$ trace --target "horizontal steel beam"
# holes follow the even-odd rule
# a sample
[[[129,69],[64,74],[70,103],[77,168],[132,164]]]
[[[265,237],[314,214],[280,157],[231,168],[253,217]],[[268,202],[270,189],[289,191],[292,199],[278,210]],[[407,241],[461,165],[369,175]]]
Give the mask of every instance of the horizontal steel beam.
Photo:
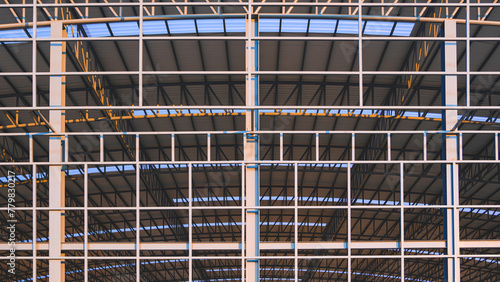
[[[375,71],[368,70],[356,71],[297,71],[292,70],[288,71],[253,71],[252,74],[257,75],[319,75],[323,76],[328,75],[437,75],[435,76],[447,75],[464,76],[469,74],[472,75],[500,75],[500,71],[453,71],[449,72],[439,71]],[[59,72],[5,72],[0,72],[0,75],[5,76],[29,76],[33,75],[42,76],[83,76],[106,75],[207,75],[246,75],[251,72],[245,71],[204,71],[200,70],[198,71],[87,71]]]
[[[141,16],[127,17],[87,18],[88,19],[67,19],[61,20],[65,25],[76,24],[101,23],[131,21],[139,21],[196,18],[216,18],[225,17],[230,18],[247,16],[247,14],[191,14],[187,15],[150,16],[144,17]],[[365,20],[394,21],[442,23],[449,18],[421,17],[384,16],[362,15],[361,19]],[[322,15],[310,14],[287,14],[260,13],[260,17],[291,18],[299,17],[306,18],[339,19],[360,19],[358,15],[338,14],[326,14]],[[201,3],[190,3],[186,2],[170,3],[166,2],[146,3],[141,2],[140,5],[145,6],[149,5],[154,6],[222,6],[238,6],[247,7],[250,5],[235,2]],[[267,3],[251,4],[251,6],[306,6],[310,7],[317,6],[323,7],[330,6],[337,6],[356,7],[360,4],[340,3],[276,3],[269,2]],[[490,26],[500,26],[500,21],[478,20],[452,19],[458,24],[464,24]],[[33,22],[20,23],[4,24],[0,25],[0,29],[22,28],[33,27]],[[361,7],[375,6],[375,7],[404,5],[408,7],[409,3],[363,3]],[[486,3],[454,3],[449,5],[454,7],[461,6],[484,6],[489,7],[493,5]],[[98,3],[89,4],[77,3],[71,4],[44,4],[56,7],[67,6],[99,6]],[[431,6],[446,7],[448,4],[428,3],[412,3],[411,6],[420,6],[424,7]],[[101,3],[101,6],[124,6],[128,3]],[[51,21],[38,21],[35,26],[50,26]],[[24,5],[25,8],[34,7],[31,5]],[[137,4],[129,3],[135,6],[140,6]]]
[[[440,37],[402,37],[372,36],[344,36],[326,37],[304,36],[268,36],[262,35],[258,36],[250,37],[251,40],[266,41],[327,41],[331,42],[338,41],[358,41],[362,39],[364,41],[425,41],[447,41]],[[192,40],[211,41],[217,40],[226,41],[246,41],[248,37],[225,35],[227,36],[180,36],[171,35],[167,36],[149,36],[141,38],[144,41],[194,41]],[[68,42],[77,41],[139,41],[140,37],[137,35],[135,36],[119,36],[97,37],[75,37],[57,38],[58,41],[64,41]],[[47,38],[1,38],[0,42],[34,42],[32,41],[43,42],[50,41],[53,39]],[[498,41],[500,37],[474,37],[470,38],[464,37],[454,37],[449,40],[462,41],[479,41],[483,42],[492,41]]]
[[[292,106],[282,106],[278,105],[268,106],[234,106],[230,105],[210,106],[199,105],[173,106],[160,106],[156,105],[140,106],[120,106],[66,106],[57,108],[52,108],[47,106],[25,107],[1,107],[0,111],[14,111],[51,110],[126,110],[130,111],[139,110],[191,110],[197,110],[201,109],[212,110],[218,109],[222,110],[226,109],[241,110],[286,110],[319,110],[323,111],[334,110],[386,110],[395,111],[420,110],[428,112],[446,110],[446,109],[467,110],[471,111],[476,110],[500,110],[500,106],[417,106],[410,105],[406,106],[402,105],[398,106],[378,106],[374,105],[358,106],[306,106],[302,105]]]
[[[89,242],[86,247],[90,251],[132,251],[137,250],[136,242]],[[140,242],[138,250],[143,251],[164,251],[189,250],[190,246],[187,242],[179,243],[157,242]],[[350,245],[350,249],[399,249],[402,243],[398,241],[359,241],[351,240]],[[347,241],[336,241],[328,242],[298,242],[296,247],[300,250],[315,250],[320,249],[324,250],[343,249],[348,249]],[[224,242],[220,243],[214,242],[198,242],[191,245],[193,250],[241,250],[242,246],[242,242]],[[404,247],[408,249],[432,249],[445,248],[447,243],[443,240],[430,241],[428,240],[404,240]],[[460,248],[500,248],[500,240],[489,240],[462,240],[459,242]],[[260,242],[260,250],[288,250],[296,248],[294,242]],[[85,244],[82,242],[64,242],[62,245],[62,251],[80,251],[85,250]],[[20,251],[26,251],[33,250],[33,243],[16,243],[15,248]],[[48,250],[48,242],[39,242],[35,244],[37,250],[41,251]],[[0,251],[5,251],[11,248],[7,243],[0,243]]]

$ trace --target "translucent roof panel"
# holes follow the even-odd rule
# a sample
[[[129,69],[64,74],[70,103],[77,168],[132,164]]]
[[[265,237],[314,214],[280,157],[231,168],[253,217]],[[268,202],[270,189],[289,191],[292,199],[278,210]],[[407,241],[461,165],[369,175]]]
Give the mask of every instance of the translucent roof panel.
[[[98,23],[96,24],[87,24],[83,25],[84,30],[85,30],[88,37],[106,37],[110,36],[110,34],[106,24],[104,23]]]
[[[138,36],[140,31],[139,28],[138,22],[133,21],[135,22],[119,22],[111,23],[109,24],[113,33],[114,36]]]
[[[50,27],[39,27],[36,29],[37,33],[37,38],[49,38],[50,36]],[[31,36],[32,38],[33,36],[33,28],[29,28],[27,29]],[[69,34],[67,35],[70,37],[71,37]]]
[[[280,19],[264,18],[259,21],[259,32],[277,32],[281,31],[280,28]]]
[[[190,20],[168,20],[167,22],[170,34],[174,34],[193,33],[196,33],[196,28],[195,23],[193,19],[188,19]]]
[[[5,38],[26,38],[33,37],[33,28],[27,28],[26,30],[24,29],[18,29],[0,30],[0,39]],[[50,27],[38,27],[37,30],[37,38],[49,38],[50,36]],[[23,42],[4,42],[6,44],[21,43]],[[27,33],[25,32],[28,31],[29,35],[29,37]],[[70,33],[69,35],[67,36],[72,37]]]
[[[28,38],[28,37],[25,31],[21,29],[14,29],[12,30],[0,30],[0,38]]]
[[[199,34],[200,33],[223,33],[224,31],[224,24],[223,19],[197,19],[196,21]]]
[[[364,33],[366,35],[382,35],[386,36],[390,35],[395,24],[394,22],[384,22],[372,21],[368,21],[365,26]]]
[[[311,19],[310,21],[309,28],[309,32],[312,33],[334,33],[337,24],[337,20],[327,19]]]
[[[153,35],[168,34],[166,26],[165,21],[144,21],[143,24],[143,34],[146,35]]]
[[[410,36],[413,29],[415,25],[415,23],[407,22],[398,22],[396,25],[396,26],[393,33],[394,36]]]
[[[339,20],[338,24],[337,33],[348,34],[358,34],[358,28],[359,24],[358,21],[354,20]],[[362,27],[364,24],[364,20],[362,23]]]
[[[308,28],[308,19],[288,19],[286,18],[282,20],[282,24],[281,26],[282,32],[289,32],[306,33]]]
[[[225,19],[226,28],[226,32],[245,32],[246,30],[246,20],[243,18],[240,18],[236,19]]]
[[[246,20],[242,18],[230,18],[226,19],[192,19],[172,20],[162,21],[164,20],[143,21],[143,35],[150,35],[183,34],[210,33],[220,33],[245,32],[246,28]],[[315,33],[334,34],[335,32],[341,34],[358,34],[358,20],[315,19],[267,18],[262,18],[259,22],[259,33],[271,32],[276,33],[280,32],[291,33]],[[104,23],[83,24],[82,26],[85,31],[87,37],[110,37],[112,32],[113,36],[139,36],[139,23],[136,21],[127,21],[125,22],[113,22],[108,24]],[[363,21],[364,31],[364,35],[371,35],[394,36],[410,36],[415,24],[407,22],[397,22]],[[24,29],[0,30],[0,38],[29,38]],[[50,37],[50,27],[38,27],[37,38],[46,38]],[[31,37],[33,34],[32,27],[27,29]],[[68,32],[68,37],[73,37],[72,32]],[[6,42],[9,43],[20,43],[18,42]]]

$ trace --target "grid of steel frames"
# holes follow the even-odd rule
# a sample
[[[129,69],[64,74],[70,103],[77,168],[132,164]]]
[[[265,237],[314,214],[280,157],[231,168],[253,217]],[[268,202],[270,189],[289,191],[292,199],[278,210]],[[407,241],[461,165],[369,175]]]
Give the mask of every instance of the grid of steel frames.
[[[0,24],[0,30],[33,27],[33,38],[2,38],[2,45],[7,51],[11,42],[31,42],[33,56],[31,71],[0,73],[6,82],[15,77],[28,77],[32,82],[32,101],[13,95],[20,104],[2,103],[2,116],[10,119],[12,124],[2,124],[3,151],[1,167],[16,172],[18,185],[27,185],[32,193],[31,200],[19,200],[16,210],[32,229],[27,231],[19,230],[17,248],[20,280],[27,279],[46,281],[115,279],[151,281],[254,281],[265,280],[318,281],[389,281],[394,280],[425,281],[494,280],[498,275],[499,232],[497,215],[500,204],[496,199],[496,189],[486,196],[461,197],[460,185],[473,180],[498,189],[499,151],[499,131],[487,126],[497,124],[500,107],[494,90],[484,92],[480,103],[471,98],[471,81],[473,76],[488,75],[498,80],[500,71],[471,71],[471,44],[475,41],[487,41],[498,46],[499,19],[488,16],[498,8],[498,1],[439,1],[336,2],[332,1],[256,2],[92,2],[6,1],[0,9],[9,10],[18,22]],[[434,42],[442,54],[442,71],[431,71],[408,68],[396,71],[364,70],[364,48],[356,48],[357,69],[353,65],[350,71],[259,70],[259,42],[280,41],[353,41],[361,46],[369,40],[391,41]],[[177,71],[143,70],[145,40],[151,41],[216,40],[245,42],[246,71]],[[144,76],[237,75],[246,77],[244,81],[227,81],[230,89],[235,84],[244,84],[243,105],[182,105],[144,103]],[[357,105],[260,105],[260,85],[278,87],[279,81],[259,81],[260,77],[272,75],[347,75],[359,77],[349,85],[358,85]],[[101,41],[117,42],[138,40],[138,70],[115,71],[87,69],[66,72],[66,56],[78,56],[69,50],[69,43]],[[442,105],[400,104],[393,100],[379,106],[368,103],[366,97],[374,85],[369,78],[378,75],[418,76],[423,74],[441,76],[441,87],[437,87],[434,99],[442,98]],[[143,36],[143,22],[179,15],[184,18],[241,17],[247,19],[245,36],[210,35],[170,36]],[[292,16],[358,20],[358,36],[260,36],[258,30],[259,17],[294,18]],[[244,116],[244,127],[230,131],[144,131],[130,125],[135,110],[151,112],[136,119],[185,117],[195,121],[200,116]],[[266,130],[259,128],[259,120],[266,116],[292,116],[298,119],[308,114],[335,118],[377,119],[377,129],[365,130],[354,127],[349,130]],[[237,205],[210,204],[210,194],[204,198],[193,187],[193,173],[219,171],[231,168],[238,181],[239,197],[212,194],[215,198],[232,197]],[[345,172],[345,187],[339,201],[323,205],[300,191],[304,174],[325,169]],[[439,36],[373,37],[363,35],[363,20],[400,21],[437,25]],[[106,170],[89,173],[90,169],[115,166],[119,173],[132,175],[132,193],[121,195],[110,179],[107,184],[117,197],[130,197],[129,206],[102,204],[105,194],[88,193],[95,174],[107,178]],[[425,177],[430,167],[442,169],[442,195],[439,202],[409,201],[405,185],[409,174]],[[105,75],[137,75],[139,83],[130,87],[138,94],[136,105],[116,105],[95,86]],[[72,28],[87,23],[125,22],[138,21],[140,33],[134,37],[66,37]],[[207,212],[227,212],[236,219],[233,240],[214,240],[210,234],[198,235],[196,217]],[[369,199],[362,198],[354,186],[363,181],[359,169],[369,174],[377,164],[386,168],[385,178],[392,176],[395,189],[390,200],[377,198],[375,191]],[[393,239],[353,240],[353,226],[366,214],[374,213],[372,220],[384,220],[383,210],[390,210],[385,220],[399,232]],[[409,240],[405,232],[417,232],[405,218],[418,210],[432,210],[442,219],[440,239],[426,240],[424,235]],[[95,105],[67,106],[65,100],[73,98],[64,81],[73,76],[91,77],[88,89],[100,98]],[[65,114],[72,111],[83,113],[79,123],[90,124],[99,120],[88,118],[89,110],[109,120],[120,110],[123,117],[115,119],[109,131],[68,131]],[[184,202],[167,195],[162,204],[146,204],[163,193],[157,191],[172,183],[161,183],[155,174],[181,171],[187,180],[185,190],[178,187]],[[262,195],[262,173],[283,170],[291,174],[290,194]],[[160,136],[170,139],[169,147],[155,148],[171,154],[163,160],[150,160],[142,150],[145,139]],[[75,160],[69,151],[71,143],[85,137],[97,139],[92,152],[98,157]],[[403,135],[413,135],[418,145],[417,159],[407,159],[392,147],[393,140]],[[148,241],[152,228],[141,217],[149,218],[155,210],[175,234]],[[470,213],[487,228],[480,239],[465,239],[461,236],[468,227],[460,223]],[[308,240],[306,226],[316,226],[303,215],[320,211],[327,223],[319,234],[320,240]],[[206,141],[195,148],[204,152],[203,161],[185,155],[181,136],[196,136]],[[413,119],[417,122],[438,121],[442,128],[423,130],[400,127],[396,131],[391,123]],[[218,138],[224,135],[234,136],[234,159],[220,159]],[[288,155],[294,144],[286,141],[296,135],[311,137],[302,156],[294,159]],[[342,157],[336,158],[322,152],[339,135],[347,138]],[[39,45],[50,42],[50,71],[38,71]],[[267,225],[284,225],[290,236],[285,240],[278,235],[265,235],[260,220],[267,220]],[[114,161],[108,154],[106,140],[115,136],[126,157]],[[465,151],[470,136],[481,136],[488,143],[474,155]],[[83,189],[79,203],[64,191],[67,181],[80,181]],[[262,159],[261,139],[271,135],[273,156]],[[488,26],[497,32],[486,37],[476,37],[470,32],[473,26]],[[333,240],[336,226],[338,220],[346,223],[345,239]],[[68,226],[67,214],[79,214],[84,225]],[[51,38],[36,38],[37,27],[50,26]],[[221,218],[206,216],[204,226],[223,226]],[[39,120],[31,125],[17,120],[23,115],[34,114]],[[415,12],[413,17],[402,17],[394,11],[408,7]],[[429,136],[442,138],[442,145],[428,149]],[[101,223],[91,215],[111,213],[110,222]],[[49,77],[50,90],[41,90],[35,82]],[[49,145],[44,159],[33,149],[42,147],[40,141]],[[194,13],[196,6],[210,9],[214,14]],[[241,9],[243,13],[224,14],[226,7]],[[133,9],[139,14],[123,16],[121,9]],[[466,59],[465,70],[458,70],[457,59]],[[441,113],[441,118],[423,118],[428,112]],[[488,113],[487,121],[476,121],[473,116]],[[465,54],[457,54],[457,43],[465,44]],[[112,218],[121,213],[126,214],[114,225]],[[265,211],[277,211],[282,217],[271,217]],[[65,241],[68,234],[82,234],[78,238]],[[459,77],[466,81],[464,90],[458,87]],[[404,116],[407,111],[419,112],[418,117]],[[265,13],[268,7],[279,8],[280,12]],[[9,250],[5,240],[0,244],[2,252]],[[2,219],[6,220],[7,207],[2,205]],[[465,29],[465,34],[457,35],[457,25]],[[369,136],[369,141],[360,145],[361,136]],[[212,82],[204,81],[199,83],[209,88]],[[294,13],[305,6],[309,12]],[[472,130],[462,129],[466,125],[477,126]],[[318,83],[320,93],[327,83]],[[330,9],[340,9],[340,13],[329,13]],[[485,171],[494,173],[487,180]],[[426,197],[424,188],[418,197]],[[2,191],[2,203],[8,201]],[[416,82],[415,89],[425,87]],[[102,12],[93,14],[93,7]],[[443,11],[436,16],[437,7]],[[70,175],[70,169],[79,171]]]

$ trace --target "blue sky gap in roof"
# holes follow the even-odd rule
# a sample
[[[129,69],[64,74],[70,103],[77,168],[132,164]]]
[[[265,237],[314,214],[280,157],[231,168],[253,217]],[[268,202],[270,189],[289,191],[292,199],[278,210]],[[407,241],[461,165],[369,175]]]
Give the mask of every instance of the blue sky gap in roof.
[[[165,20],[143,21],[143,35],[149,35],[199,34],[216,33],[245,33],[245,19],[239,18],[230,18],[228,19],[193,19]],[[259,29],[260,33],[294,33],[333,34],[358,34],[359,21],[355,20],[346,20],[324,19],[262,18],[259,22]],[[138,36],[140,31],[138,22],[133,21],[129,22],[95,23],[82,25],[87,37],[133,36]],[[362,21],[363,31],[363,35],[388,36],[410,36],[415,23],[384,21]],[[20,29],[0,30],[0,39],[5,38],[29,38],[33,36],[33,31],[31,27],[27,29]],[[50,37],[50,27],[38,27],[37,32],[37,38],[46,38]],[[68,37],[78,37],[79,35],[69,32]],[[11,44],[20,42],[4,42]]]

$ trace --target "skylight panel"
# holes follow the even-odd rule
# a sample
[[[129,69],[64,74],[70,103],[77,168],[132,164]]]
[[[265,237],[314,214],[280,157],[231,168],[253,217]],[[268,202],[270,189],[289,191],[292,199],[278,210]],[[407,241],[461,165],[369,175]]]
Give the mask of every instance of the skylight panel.
[[[312,33],[333,33],[335,32],[335,28],[337,24],[337,20],[325,19],[311,19],[310,21],[309,32]]]
[[[305,33],[307,32],[308,24],[308,19],[283,19],[282,22],[282,31],[285,32],[290,32]]]
[[[259,21],[259,32],[279,32],[280,30],[280,19],[276,19],[264,18]]]
[[[79,35],[78,29],[75,25],[73,28],[69,28],[67,31],[67,37],[69,38],[82,37],[80,33]]]
[[[196,33],[196,29],[194,20],[190,19],[191,20],[169,20],[167,21],[169,30],[171,34],[192,33]]]
[[[338,24],[337,33],[350,34],[358,34],[358,21],[352,20],[339,20]],[[363,26],[364,22],[364,20],[362,23]]]
[[[142,116],[147,115],[147,110],[136,110],[133,112],[134,116]]]
[[[166,26],[165,21],[143,21],[143,35],[151,35],[168,34]]]
[[[240,19],[226,19],[225,21],[226,27],[226,31],[229,32],[245,32],[246,30],[246,19],[242,18]]]
[[[2,41],[1,39],[4,38],[28,38],[27,34],[26,33],[23,29],[14,29],[12,30],[0,30],[0,38],[0,42]],[[19,42],[9,41],[5,41],[4,44],[14,44],[25,43],[28,41]]]
[[[312,33],[334,33],[337,27],[337,33],[346,34],[358,34],[358,20],[311,19],[308,24],[309,19],[279,19],[265,18],[260,20],[259,25],[259,32],[279,32],[281,22],[281,32],[286,32],[305,33],[308,31]],[[365,35],[381,35],[390,36],[394,27],[393,36],[410,36],[415,24],[407,22],[391,22],[363,21]],[[135,36],[139,35],[139,27],[137,22],[114,22],[116,23],[109,23],[114,36]],[[183,34],[196,33],[196,28],[194,20],[168,20],[168,27],[171,34]],[[197,19],[198,31],[201,33],[220,33],[224,32],[224,20],[220,19]],[[167,27],[164,21],[159,20],[157,21],[144,21],[143,26],[144,35],[154,35],[167,34]],[[109,37],[111,35],[105,23],[97,23],[95,24],[84,24],[83,27],[88,37]],[[226,27],[226,32],[246,32],[246,24],[245,19],[234,18],[225,20]],[[28,38],[23,29],[0,30],[0,38]],[[50,27],[39,27],[37,31],[38,38],[50,38]],[[27,28],[28,32],[33,36],[33,28]],[[72,38],[72,33],[67,35]]]
[[[23,29],[13,29],[11,30],[0,30],[0,38],[28,38],[28,37],[26,33]]]
[[[134,21],[135,22],[118,22],[110,23],[110,26],[114,36],[138,36],[139,34],[139,28],[138,23]]]
[[[364,34],[369,35],[380,35],[389,36],[391,33],[395,23],[393,22],[387,22],[371,21],[367,21],[366,26],[364,32]]]
[[[37,31],[37,38],[49,38],[50,36],[50,27],[38,27],[36,31]],[[31,36],[33,37],[33,28],[29,28],[27,29]]]
[[[98,23],[96,24],[89,24],[83,25],[84,30],[85,30],[88,37],[106,37],[110,36],[109,30],[108,29],[105,23]]]
[[[398,22],[393,33],[394,36],[410,36],[415,24],[416,23],[404,22]]]
[[[197,24],[198,32],[201,33],[223,33],[224,31],[224,24],[222,19],[197,19]]]

